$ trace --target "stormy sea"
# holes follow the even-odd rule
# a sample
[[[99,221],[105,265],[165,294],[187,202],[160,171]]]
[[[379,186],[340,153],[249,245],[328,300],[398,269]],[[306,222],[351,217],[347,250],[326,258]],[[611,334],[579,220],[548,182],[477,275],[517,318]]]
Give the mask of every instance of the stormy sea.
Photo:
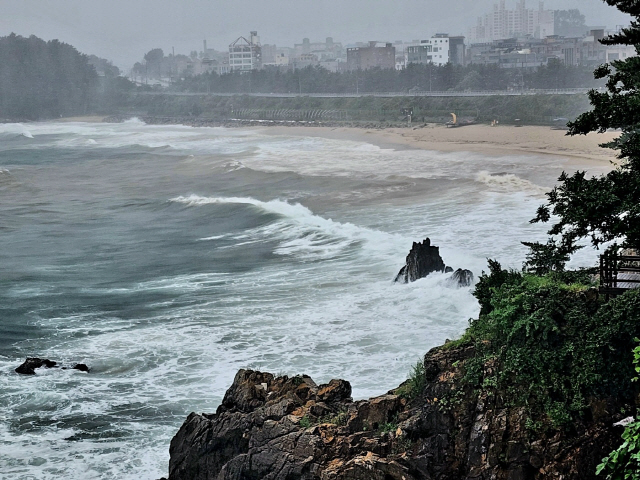
[[[318,383],[341,377],[352,382],[354,398],[366,398],[396,387],[428,349],[459,336],[479,310],[471,289],[450,287],[445,274],[435,274],[410,284],[392,283],[413,243],[429,237],[449,266],[471,269],[477,278],[491,257],[505,265],[520,269],[526,250],[519,242],[543,239],[546,226],[528,223],[563,167],[560,157],[512,156],[487,157],[479,154],[385,149],[363,142],[274,134],[260,128],[234,129],[147,125],[135,119],[120,124],[64,123],[0,124],[0,479],[156,479],[167,474],[170,440],[190,412],[214,412],[239,368],[259,369],[279,374],[309,374]],[[92,371],[38,368],[36,375],[19,375],[13,370],[28,357],[48,358],[66,367],[85,362]],[[592,265],[597,253],[584,249],[575,262]]]

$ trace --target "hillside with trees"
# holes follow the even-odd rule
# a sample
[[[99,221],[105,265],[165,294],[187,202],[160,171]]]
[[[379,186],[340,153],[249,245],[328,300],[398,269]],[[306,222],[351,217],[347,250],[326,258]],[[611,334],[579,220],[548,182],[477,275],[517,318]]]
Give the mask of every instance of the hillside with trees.
[[[136,88],[133,84],[119,75],[119,69],[106,60],[82,54],[72,46],[57,40],[45,41],[33,35],[27,38],[14,34],[0,38],[0,119],[15,120],[35,120],[87,114],[108,111],[126,100],[126,93]]]
[[[98,82],[98,76],[93,66],[89,64],[88,58],[80,53],[72,46],[55,40],[46,42],[34,36],[27,38],[12,34],[7,37],[0,38],[0,117],[32,119],[56,117],[88,113]]]

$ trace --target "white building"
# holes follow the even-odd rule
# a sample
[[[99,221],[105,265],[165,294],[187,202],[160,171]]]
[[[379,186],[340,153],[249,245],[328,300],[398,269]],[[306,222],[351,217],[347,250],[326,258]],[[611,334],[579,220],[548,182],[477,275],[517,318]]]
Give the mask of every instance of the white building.
[[[252,31],[250,35],[250,41],[243,37],[239,37],[236,41],[229,45],[229,67],[231,71],[250,71],[262,68],[262,55],[260,43],[260,39],[257,34],[257,31]]]
[[[451,37],[445,33],[441,33],[433,36],[429,39],[416,42],[405,46],[405,64],[407,65],[411,63],[422,64],[432,63],[436,65],[444,65],[448,63],[463,65],[465,64],[465,50],[464,37],[457,36]]]
[[[631,45],[607,45],[606,48],[606,63],[617,60],[626,60],[627,58],[637,56],[637,52],[635,46]]]
[[[423,64],[432,63],[436,65],[446,65],[449,61],[449,38],[439,38],[435,37],[430,39],[420,41],[419,43],[407,46],[405,49],[406,64],[414,63],[419,64]]]

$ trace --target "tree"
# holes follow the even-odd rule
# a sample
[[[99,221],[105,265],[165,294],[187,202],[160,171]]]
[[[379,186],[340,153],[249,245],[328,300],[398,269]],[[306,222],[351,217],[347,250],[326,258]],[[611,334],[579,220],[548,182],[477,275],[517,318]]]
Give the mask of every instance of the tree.
[[[592,245],[597,248],[608,242],[613,242],[612,250],[618,246],[640,249],[640,57],[635,56],[598,67],[594,73],[596,79],[606,79],[605,91],[591,90],[588,95],[593,109],[581,115],[574,121],[569,123],[569,135],[585,135],[590,132],[604,132],[609,129],[620,129],[622,134],[613,141],[601,146],[618,150],[619,164],[608,174],[589,178],[583,170],[570,175],[563,172],[559,179],[561,183],[547,194],[548,203],[539,207],[532,223],[555,221],[548,233],[561,238],[557,245],[547,244],[550,249],[562,248],[554,258],[575,252],[578,248],[576,241],[585,238],[590,239]],[[604,0],[609,4],[634,17],[629,27],[600,41],[606,45],[633,45],[640,54],[640,0]],[[530,263],[524,267],[535,268],[535,263]],[[546,252],[547,259],[551,252],[548,248]],[[528,244],[538,246],[539,253],[541,244]]]
[[[164,58],[164,51],[160,48],[154,48],[144,55],[144,59],[146,63],[148,70],[148,74],[154,78],[160,78],[162,71],[162,65]]]
[[[87,56],[83,55],[70,45],[54,40],[47,42],[32,35],[28,38],[12,34],[7,37],[0,37],[0,118],[27,119],[31,120],[81,114],[87,114],[95,99],[98,76],[94,67],[90,64]]]
[[[578,9],[572,9],[568,10],[558,10],[554,11],[554,34],[569,37],[584,35],[587,28],[585,22],[585,16],[581,14]]]

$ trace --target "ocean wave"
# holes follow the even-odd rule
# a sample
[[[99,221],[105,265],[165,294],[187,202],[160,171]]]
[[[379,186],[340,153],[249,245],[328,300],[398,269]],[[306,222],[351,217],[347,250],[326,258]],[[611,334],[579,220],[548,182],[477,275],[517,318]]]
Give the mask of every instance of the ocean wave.
[[[281,255],[302,255],[322,259],[331,258],[344,252],[351,247],[366,244],[368,252],[375,251],[380,255],[394,251],[397,244],[403,244],[407,241],[399,236],[346,222],[338,222],[315,214],[308,208],[298,203],[292,203],[282,200],[261,201],[250,197],[206,197],[193,194],[172,198],[170,201],[191,206],[200,206],[220,204],[243,204],[255,207],[263,212],[280,216],[283,220],[255,230],[252,236],[256,238],[277,238],[281,242],[274,252]]]
[[[476,181],[483,183],[491,187],[496,187],[507,190],[533,193],[538,194],[546,194],[547,189],[527,180],[512,174],[493,174],[493,175],[486,171],[480,171],[476,176]]]
[[[9,123],[5,124],[0,124],[0,134],[12,134],[23,137],[33,139],[34,137],[30,130],[26,126],[21,123]]]
[[[146,122],[142,121],[140,118],[136,117],[132,117],[122,122],[122,123],[126,125],[147,125]]]

